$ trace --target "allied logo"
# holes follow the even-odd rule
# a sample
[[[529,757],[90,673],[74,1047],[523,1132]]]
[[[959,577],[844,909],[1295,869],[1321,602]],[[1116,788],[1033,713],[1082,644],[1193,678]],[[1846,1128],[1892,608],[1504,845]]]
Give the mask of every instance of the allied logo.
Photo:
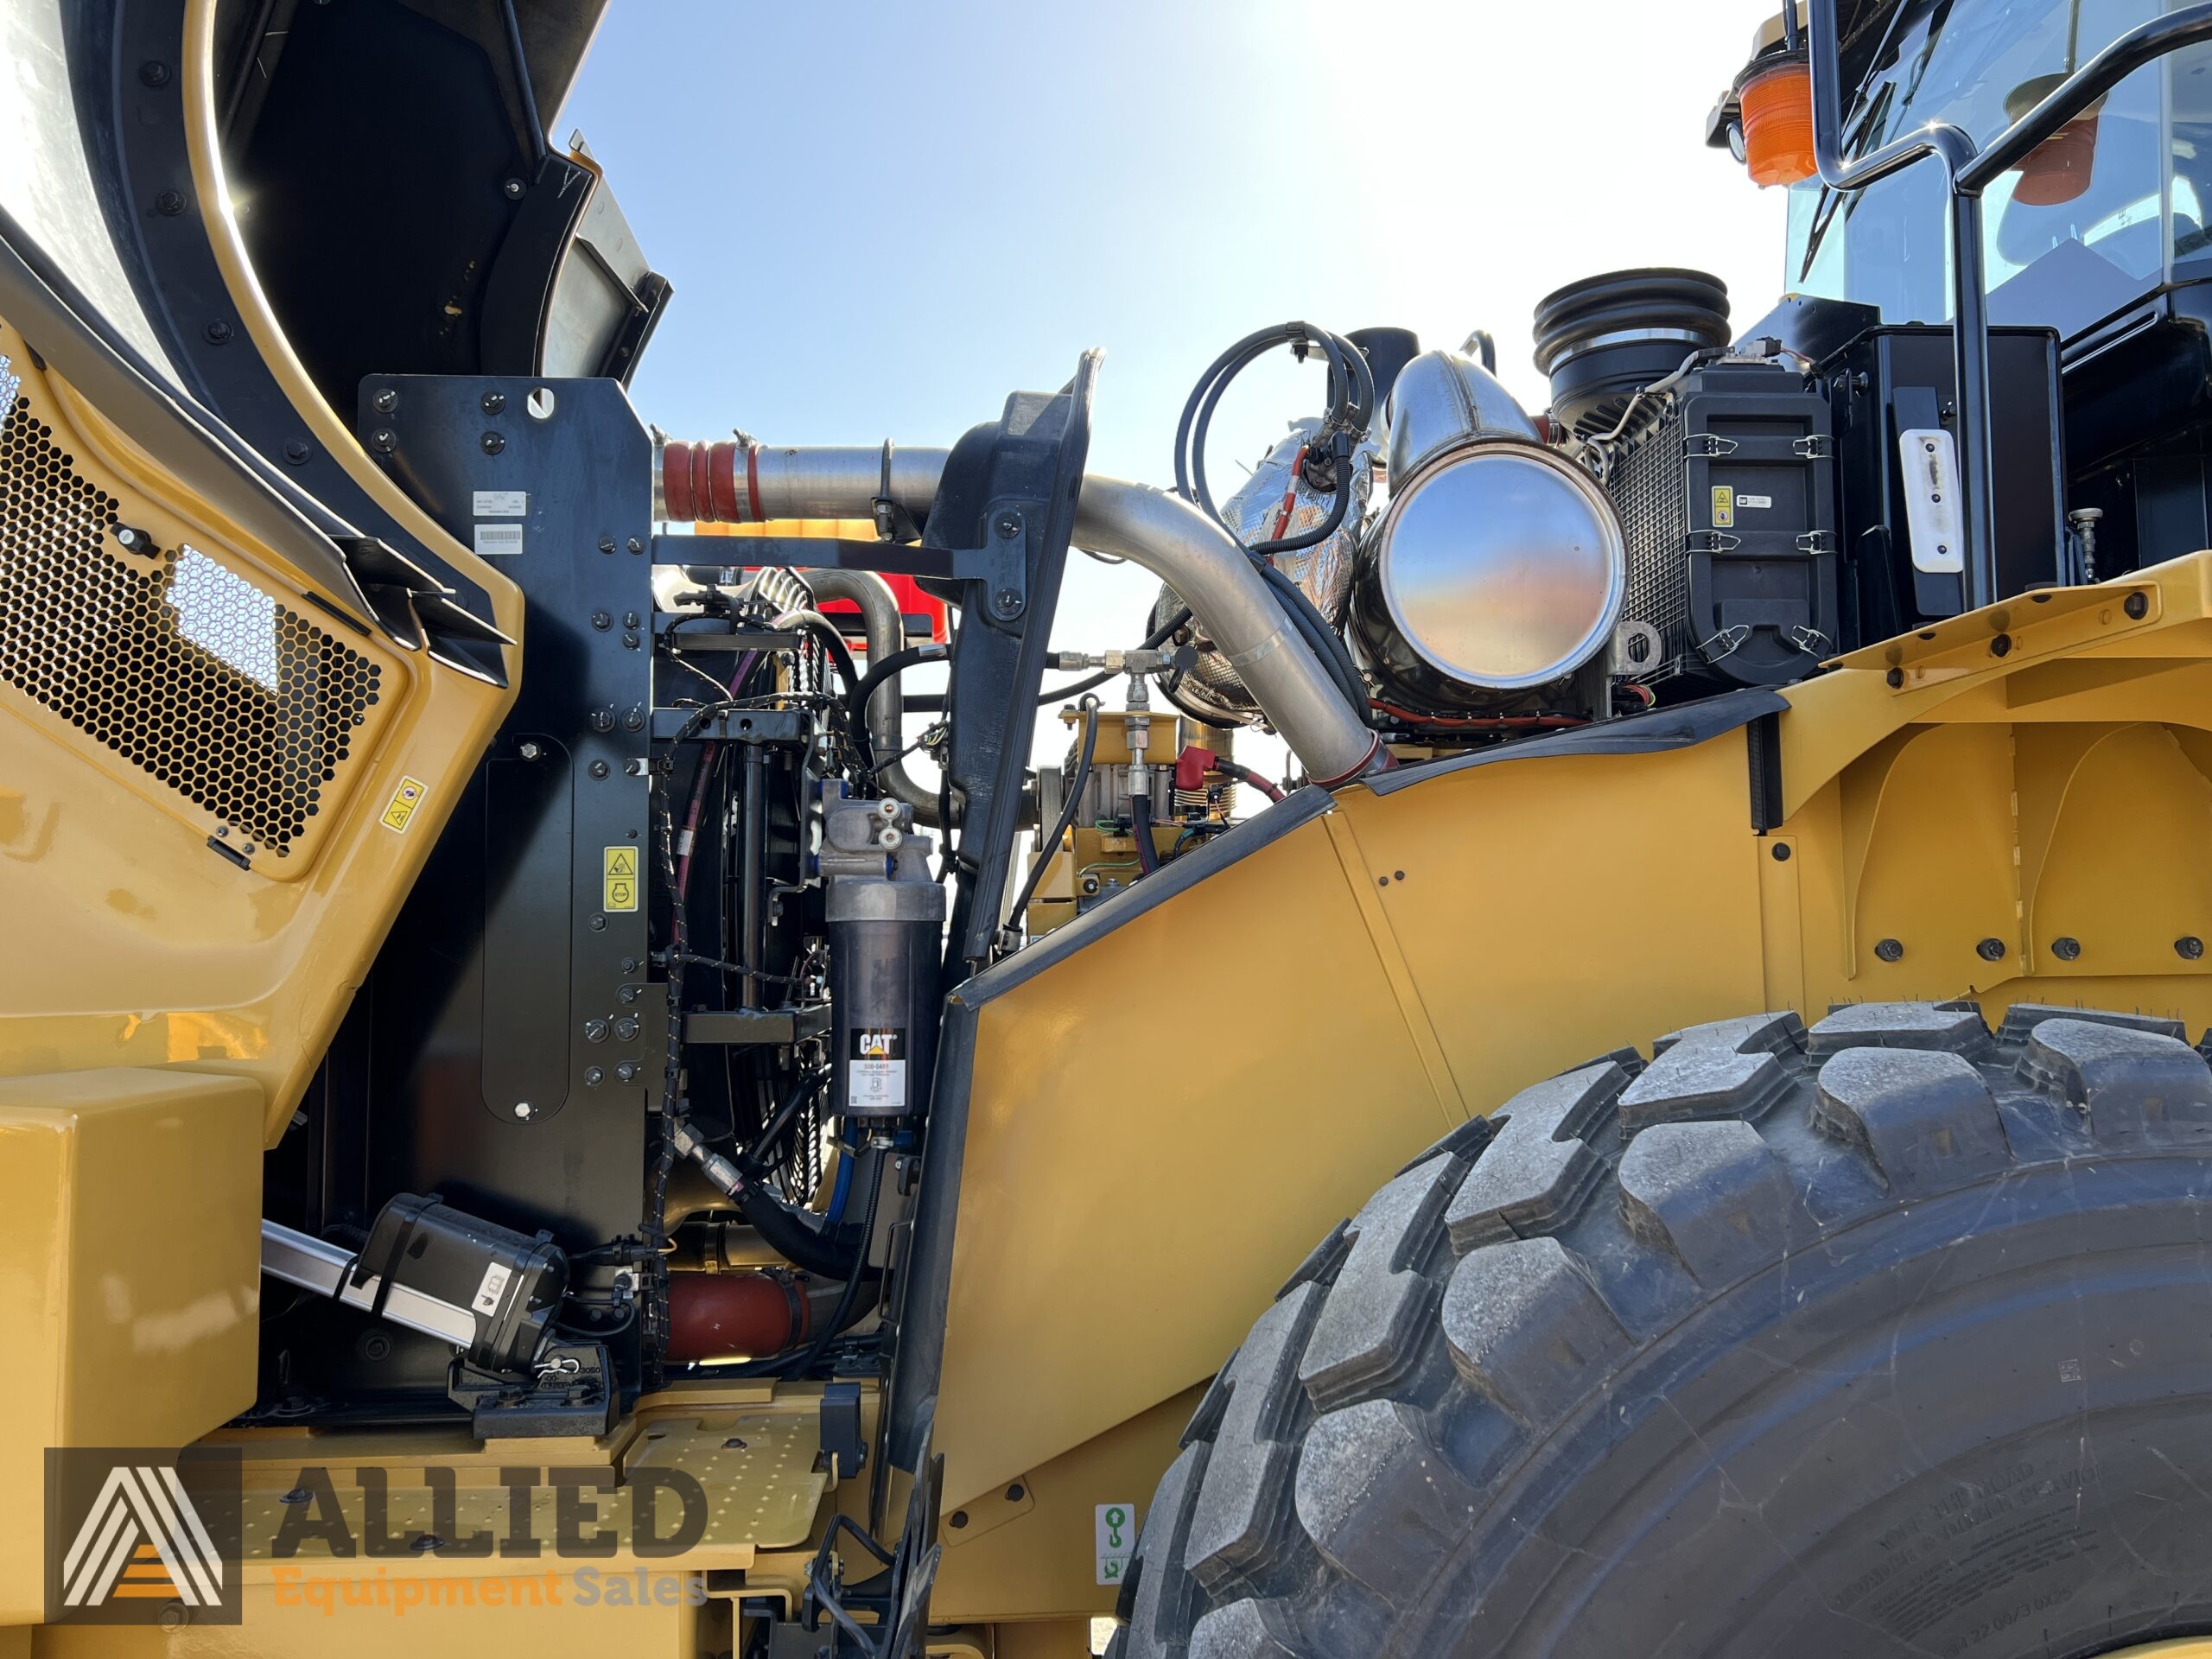
[[[239,1460],[235,1449],[70,1448],[48,1451],[47,1613],[48,1623],[176,1624],[238,1622]]]

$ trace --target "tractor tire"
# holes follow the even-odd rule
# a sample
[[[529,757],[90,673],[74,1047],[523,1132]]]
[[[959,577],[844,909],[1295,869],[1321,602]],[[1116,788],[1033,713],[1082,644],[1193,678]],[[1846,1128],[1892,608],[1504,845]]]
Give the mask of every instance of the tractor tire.
[[[1110,1651],[1118,1659],[1567,1656],[1759,1659],[2085,1656],[2212,1628],[2212,1075],[2174,1020],[2023,1005],[1993,1035],[1971,1003],[1846,1006],[1808,1030],[1786,1012],[1701,1025],[1541,1083],[1446,1137],[1314,1249],[1208,1390],[1143,1521]]]

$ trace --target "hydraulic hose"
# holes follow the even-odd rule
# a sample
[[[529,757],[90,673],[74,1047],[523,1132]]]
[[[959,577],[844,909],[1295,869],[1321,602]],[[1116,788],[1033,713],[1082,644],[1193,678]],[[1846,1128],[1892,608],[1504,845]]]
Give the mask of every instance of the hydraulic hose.
[[[1155,873],[1158,868],[1158,855],[1152,839],[1154,823],[1148,792],[1140,791],[1131,795],[1132,830],[1140,868],[1145,875]]]
[[[1023,915],[1037,888],[1052,856],[1075,819],[1091,771],[1098,726],[1099,698],[1085,695],[1081,702],[1084,728],[1076,773],[1059,816],[1048,836],[1039,840],[1036,857],[1020,892],[1007,913],[1011,918]]]

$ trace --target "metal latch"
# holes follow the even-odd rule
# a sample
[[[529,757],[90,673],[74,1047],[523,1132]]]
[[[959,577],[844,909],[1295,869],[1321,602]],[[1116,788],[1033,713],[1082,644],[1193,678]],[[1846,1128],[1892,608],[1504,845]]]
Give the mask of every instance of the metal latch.
[[[1685,441],[1686,454],[1694,458],[1719,458],[1733,453],[1740,447],[1738,441],[1711,433],[1688,435]]]
[[[1836,453],[1832,435],[1815,433],[1792,441],[1791,448],[1796,454],[1805,459],[1832,459]]]

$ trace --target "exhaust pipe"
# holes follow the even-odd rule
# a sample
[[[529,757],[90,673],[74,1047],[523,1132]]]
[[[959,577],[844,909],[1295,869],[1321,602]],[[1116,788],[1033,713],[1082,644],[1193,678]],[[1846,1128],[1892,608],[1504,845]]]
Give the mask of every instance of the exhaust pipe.
[[[1379,738],[1345,697],[1291,622],[1244,550],[1226,531],[1179,498],[1143,485],[1089,474],[1081,485],[1074,541],[1084,548],[1126,558],[1160,577],[1194,613],[1313,780],[1327,787],[1349,781],[1377,766],[1384,755]],[[889,500],[912,513],[925,513],[934,499],[949,451],[918,448],[771,448],[754,444],[667,442],[656,471],[663,512],[671,520],[757,522],[777,518],[868,518],[889,474]]]

